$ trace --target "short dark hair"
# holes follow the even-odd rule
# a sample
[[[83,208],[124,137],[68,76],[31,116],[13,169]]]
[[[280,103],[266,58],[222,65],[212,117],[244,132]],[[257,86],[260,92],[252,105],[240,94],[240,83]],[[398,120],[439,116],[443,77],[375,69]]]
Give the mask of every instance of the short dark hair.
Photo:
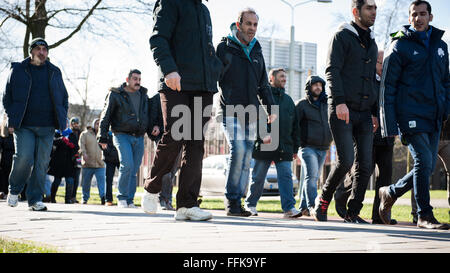
[[[255,14],[258,19],[259,19],[259,17],[254,9],[250,8],[246,8],[244,9],[239,12],[238,19],[237,21],[240,23],[243,23],[243,20],[244,14],[248,13],[253,14]]]
[[[410,8],[413,6],[418,6],[422,4],[426,4],[428,13],[431,14],[432,10],[430,3],[426,1],[421,0],[418,0],[414,1],[410,4],[408,13],[410,14]]]
[[[141,73],[142,72],[137,69],[131,69],[128,75],[128,78],[131,78],[132,74],[139,74],[140,76]]]
[[[351,8],[353,9],[354,8],[358,9],[360,12],[363,6],[366,2],[366,0],[352,0]]]
[[[274,68],[270,70],[269,73],[269,80],[272,75],[275,79],[276,77],[276,75],[280,72],[285,72],[286,74],[286,70],[283,68]]]

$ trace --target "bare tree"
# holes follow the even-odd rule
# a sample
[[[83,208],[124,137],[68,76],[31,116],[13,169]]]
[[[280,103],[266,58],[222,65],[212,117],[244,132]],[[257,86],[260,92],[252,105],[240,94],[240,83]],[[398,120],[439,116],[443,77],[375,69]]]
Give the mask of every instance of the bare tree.
[[[49,48],[54,48],[66,42],[83,29],[87,29],[90,32],[96,35],[104,35],[106,30],[107,35],[116,35],[118,27],[126,14],[130,15],[149,16],[153,7],[154,1],[148,0],[115,1],[111,0],[95,0],[73,1],[41,0],[0,0],[0,44],[6,48],[0,48],[17,49],[21,46],[24,58],[28,56],[28,50],[30,39],[38,37],[45,38],[48,29],[58,29],[63,34],[54,41],[50,41]],[[17,37],[12,38],[11,33],[22,33],[22,43],[19,45],[15,42]]]
[[[390,40],[390,34],[395,31],[399,30],[400,26],[407,23],[408,13],[407,8],[409,0],[396,0],[392,1],[386,1],[384,6],[378,13],[377,19],[374,26],[374,30],[377,40],[379,49],[386,49],[389,44]]]

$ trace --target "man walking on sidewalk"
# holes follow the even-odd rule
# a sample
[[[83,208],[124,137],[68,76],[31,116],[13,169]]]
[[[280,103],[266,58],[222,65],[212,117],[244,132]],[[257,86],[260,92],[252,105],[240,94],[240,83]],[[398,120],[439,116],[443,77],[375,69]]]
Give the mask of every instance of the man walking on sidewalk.
[[[44,211],[48,208],[41,202],[45,191],[45,179],[51,153],[55,129],[66,130],[68,105],[68,95],[62,77],[60,69],[48,61],[48,44],[43,38],[36,38],[31,42],[29,50],[30,56],[20,63],[16,62],[11,64],[11,71],[7,81],[2,103],[7,115],[9,133],[14,133],[15,151],[9,183],[9,191],[7,202],[9,206],[14,207],[18,206],[18,196],[27,184],[26,194],[30,210],[39,211]]]
[[[300,198],[300,204],[299,208],[303,215],[309,215],[314,208],[317,195],[317,184],[320,176],[320,172],[325,162],[327,151],[332,141],[332,137],[328,120],[328,113],[327,96],[325,90],[325,81],[321,78],[317,76],[311,76],[307,78],[305,89],[306,93],[306,97],[302,99],[297,103],[296,108],[298,119],[299,133],[297,136],[299,144],[301,148],[298,155],[301,159],[301,174],[299,194]]]
[[[256,140],[253,151],[254,165],[252,172],[252,178],[246,200],[245,201],[247,207],[253,215],[257,215],[256,205],[262,195],[268,170],[272,162],[275,162],[277,173],[277,179],[281,202],[281,206],[284,213],[284,218],[295,218],[301,216],[301,212],[294,208],[296,203],[293,190],[292,171],[292,160],[298,149],[299,145],[297,136],[298,132],[298,123],[295,105],[291,97],[285,93],[286,73],[284,69],[280,68],[269,71],[269,78],[271,87],[271,91],[276,104],[282,110],[279,114],[279,145],[277,149],[273,151],[261,151],[261,144],[264,142],[259,138]]]
[[[104,107],[101,114],[100,123],[99,142],[103,150],[107,149],[108,135],[110,128],[113,133],[113,142],[118,151],[120,163],[117,190],[118,207],[125,208],[135,208],[134,200],[137,184],[137,173],[141,164],[144,151],[144,136],[149,125],[149,114],[147,89],[141,86],[141,72],[136,69],[131,69],[125,82],[117,88],[111,88],[106,98]]]
[[[86,130],[81,133],[79,141],[80,151],[82,158],[82,170],[81,172],[82,180],[81,184],[82,188],[82,194],[83,204],[87,204],[90,197],[91,183],[93,176],[95,175],[101,203],[103,206],[105,203],[105,166],[103,159],[102,151],[97,141],[96,137],[99,127],[99,119],[95,119],[92,123],[92,126],[87,126]]]
[[[377,5],[374,0],[352,0],[352,11],[354,19],[350,24],[342,24],[332,39],[330,45],[326,71],[326,76],[331,93],[329,99],[329,121],[338,156],[337,164],[332,170],[322,188],[322,192],[312,214],[316,221],[327,221],[327,210],[336,188],[351,168],[354,162],[355,156],[354,143],[356,148],[355,173],[356,178],[352,185],[352,192],[348,205],[348,209],[344,221],[352,223],[368,223],[358,216],[363,206],[363,201],[372,170],[372,157],[373,131],[377,126],[376,111],[378,92],[375,86],[375,68],[378,50],[373,34],[369,28],[375,23]]]
[[[204,138],[203,128],[210,119],[213,94],[217,92],[217,81],[223,66],[216,56],[212,41],[212,26],[209,12],[206,6],[199,0],[159,0],[155,3],[153,32],[150,38],[150,46],[156,63],[161,74],[159,89],[164,125],[164,133],[157,149],[150,173],[150,177],[146,179],[144,187],[146,191],[142,199],[142,207],[145,213],[157,213],[158,206],[163,177],[170,172],[181,149],[183,150],[183,155],[179,180],[179,186],[176,198],[176,220],[208,220],[212,218],[212,214],[202,210],[198,207],[198,198],[202,175],[202,162],[204,151]],[[174,125],[179,125],[177,117],[179,110],[183,110],[183,124],[180,128]]]
[[[260,103],[257,96],[262,98],[264,104],[270,106],[275,104],[268,81],[263,54],[260,43],[255,37],[258,25],[259,17],[253,9],[245,9],[239,13],[237,21],[230,26],[231,32],[228,37],[223,38],[221,43],[217,47],[217,54],[224,65],[224,71],[219,81],[220,91],[220,107],[218,115],[224,117],[218,122],[222,122],[224,131],[230,150],[230,156],[227,170],[225,196],[225,209],[228,216],[250,216],[251,212],[242,207],[241,200],[249,183],[250,166],[254,143],[256,139],[257,119],[243,108],[251,110],[254,105],[255,112]]]
[[[381,201],[379,209],[380,218],[387,225],[390,221],[391,209],[397,198],[398,198],[414,187],[415,200],[417,204],[418,227],[430,229],[449,229],[450,225],[438,223],[433,214],[433,209],[430,203],[429,182],[436,163],[440,136],[443,120],[447,119],[449,113],[450,95],[449,63],[448,46],[442,39],[445,32],[429,24],[432,20],[431,5],[425,1],[414,1],[409,8],[409,25],[404,26],[402,30],[392,35],[393,39],[387,56],[384,62],[380,96],[380,112],[382,132],[384,137],[393,136],[399,134],[403,143],[408,146],[414,161],[413,170],[400,179],[396,184],[380,188],[379,193]]]

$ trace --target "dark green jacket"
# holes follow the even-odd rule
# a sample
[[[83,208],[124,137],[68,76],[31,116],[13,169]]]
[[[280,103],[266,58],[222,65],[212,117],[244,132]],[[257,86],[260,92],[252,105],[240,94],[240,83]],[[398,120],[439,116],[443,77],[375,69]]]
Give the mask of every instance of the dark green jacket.
[[[177,72],[181,77],[181,89],[184,91],[204,91],[217,92],[217,81],[222,70],[222,62],[217,58],[212,41],[212,27],[210,15],[208,10],[201,0],[157,0],[154,6],[153,17],[154,22],[152,35],[149,40],[154,59],[160,71],[159,90],[169,89],[164,82],[164,76],[173,72]]]
[[[291,97],[285,93],[284,89],[271,87],[271,89],[275,104],[279,106],[279,133],[280,139],[278,148],[274,151],[261,151],[262,140],[258,138],[255,143],[252,158],[263,160],[282,161],[292,161],[294,153],[297,153],[299,146],[297,135],[298,133],[298,122],[294,103]]]

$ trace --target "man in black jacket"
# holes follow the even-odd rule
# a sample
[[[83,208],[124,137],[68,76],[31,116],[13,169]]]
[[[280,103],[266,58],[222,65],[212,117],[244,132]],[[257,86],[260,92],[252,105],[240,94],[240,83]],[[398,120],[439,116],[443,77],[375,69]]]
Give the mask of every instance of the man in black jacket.
[[[374,121],[377,121],[376,116],[377,89],[374,85],[376,58],[378,50],[372,33],[369,28],[374,24],[376,16],[376,3],[372,0],[352,0],[352,10],[354,21],[349,24],[342,24],[332,39],[330,44],[326,70],[326,76],[331,93],[329,97],[329,121],[338,156],[337,164],[328,177],[322,189],[320,199],[312,213],[317,221],[327,221],[327,210],[336,188],[351,168],[353,164],[355,155],[354,150],[354,141],[356,145],[356,178],[352,186],[352,194],[348,204],[348,210],[344,221],[354,223],[367,223],[358,216],[362,207],[365,193],[372,169],[372,152]]]
[[[158,146],[151,170],[144,187],[146,192],[142,200],[142,208],[147,213],[157,213],[159,200],[158,196],[161,189],[163,176],[170,172],[173,166],[180,149],[184,149],[177,196],[177,210],[175,220],[209,220],[213,215],[198,208],[198,198],[201,182],[202,162],[204,151],[204,135],[202,130],[210,118],[213,95],[217,90],[217,81],[223,65],[216,56],[212,41],[212,26],[209,12],[206,6],[199,0],[158,0],[154,7],[154,23],[150,43],[153,56],[161,74],[159,88],[164,124],[164,134]],[[174,125],[177,120],[174,112],[183,109],[190,113],[190,118],[183,115],[183,132],[178,131]],[[209,114],[200,115],[208,110]],[[198,118],[195,113],[201,113]]]
[[[376,164],[378,168],[378,174],[375,183],[375,194],[372,213],[372,224],[383,224],[382,220],[380,219],[378,210],[380,202],[378,191],[380,187],[391,185],[392,183],[393,152],[395,137],[389,137],[383,138],[381,135],[381,127],[378,127],[374,134],[373,147],[373,170]],[[345,218],[346,213],[347,201],[350,196],[352,188],[352,183],[355,179],[355,175],[352,167],[352,171],[347,175],[345,180],[338,186],[334,195],[336,210],[341,217]],[[375,83],[378,90],[379,90],[381,78],[384,52],[381,49],[378,53],[376,68],[376,81]],[[396,224],[397,222],[395,219],[391,219],[390,224]],[[376,117],[379,117],[378,112]]]
[[[141,72],[136,69],[132,69],[129,73],[125,83],[118,88],[111,88],[106,98],[104,107],[100,117],[99,143],[103,150],[107,149],[107,137],[110,126],[113,133],[113,142],[119,153],[120,164],[118,182],[118,206],[124,208],[134,208],[134,196],[136,191],[137,177],[137,173],[141,164],[144,151],[144,135],[147,131],[149,125],[147,89],[140,85],[141,79]]]
[[[300,188],[299,192],[300,200],[300,210],[303,215],[309,215],[314,207],[317,194],[317,184],[319,177],[320,171],[325,161],[328,148],[332,140],[331,132],[329,127],[327,97],[325,91],[325,81],[321,78],[317,76],[311,76],[307,78],[305,89],[306,93],[306,97],[300,100],[296,105],[296,110],[298,118],[298,124],[300,133],[297,136],[299,144],[301,148],[298,155],[301,159],[301,165]]]
[[[269,110],[271,105],[275,104],[268,82],[264,59],[262,53],[261,47],[255,36],[257,30],[259,18],[253,9],[246,9],[240,12],[237,22],[231,25],[231,34],[227,37],[217,46],[217,54],[225,66],[219,82],[220,92],[220,108],[217,115],[223,117],[222,122],[226,138],[230,148],[230,157],[227,172],[225,196],[226,211],[228,216],[250,216],[252,212],[245,210],[240,201],[244,195],[249,179],[251,157],[256,136],[256,110],[260,104],[258,96],[262,99],[264,104],[268,106]],[[252,116],[252,108],[255,112]],[[269,119],[274,119],[272,115]]]

